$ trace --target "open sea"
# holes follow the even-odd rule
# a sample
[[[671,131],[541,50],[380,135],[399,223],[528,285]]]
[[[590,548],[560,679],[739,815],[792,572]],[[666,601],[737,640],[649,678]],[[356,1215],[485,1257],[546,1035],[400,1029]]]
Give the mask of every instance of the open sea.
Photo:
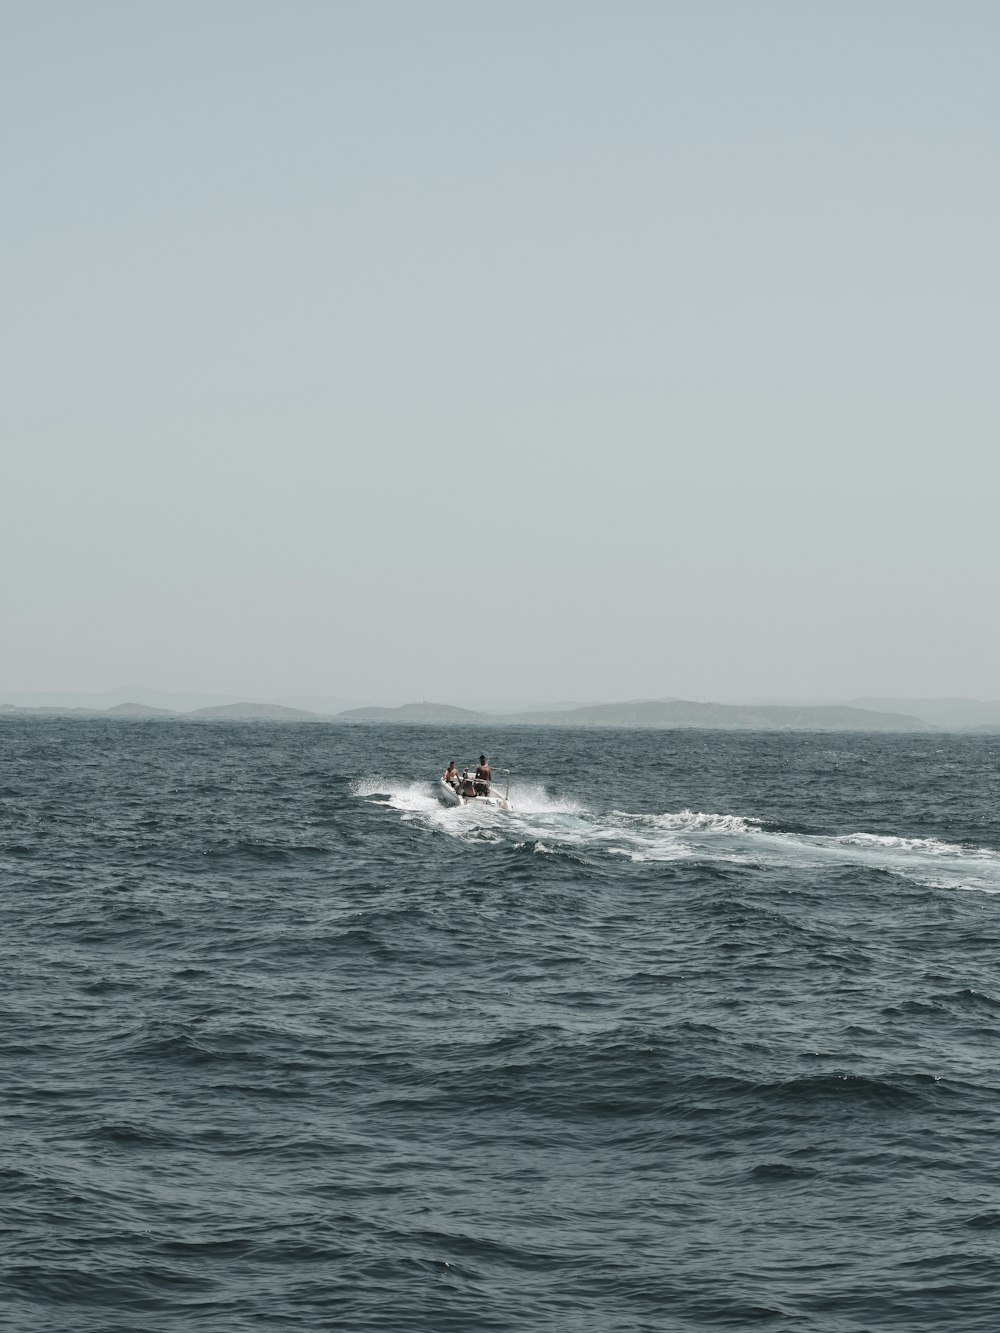
[[[1000,737],[399,727],[5,718],[0,731],[0,1326],[25,1331],[340,1329],[418,1331],[861,1330],[1000,1330]],[[513,813],[443,808],[434,796],[437,773],[484,750],[511,773]]]

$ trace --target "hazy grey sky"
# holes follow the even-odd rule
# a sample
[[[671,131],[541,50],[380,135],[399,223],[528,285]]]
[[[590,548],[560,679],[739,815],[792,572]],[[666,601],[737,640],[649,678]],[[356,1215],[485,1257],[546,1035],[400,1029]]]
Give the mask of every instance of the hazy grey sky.
[[[998,532],[1000,7],[994,1],[848,0],[503,0],[0,0],[2,402],[0,690],[105,689],[132,680],[167,689],[404,699],[903,694],[1000,695]]]

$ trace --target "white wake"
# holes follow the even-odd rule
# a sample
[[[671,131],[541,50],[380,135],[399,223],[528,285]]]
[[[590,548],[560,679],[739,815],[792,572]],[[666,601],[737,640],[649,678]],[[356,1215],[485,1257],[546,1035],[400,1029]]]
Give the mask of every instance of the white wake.
[[[432,783],[411,783],[370,775],[352,783],[353,794],[399,812],[400,817],[466,842],[500,843],[530,848],[541,855],[565,851],[629,859],[636,864],[699,861],[773,868],[803,869],[853,865],[883,870],[924,886],[1000,894],[1000,853],[992,849],[948,843],[935,839],[853,832],[838,836],[811,835],[774,831],[755,818],[732,814],[690,811],[639,814],[618,810],[596,813],[569,799],[549,796],[541,785],[519,785],[511,791],[512,811],[504,812],[474,806],[452,807],[440,803]]]

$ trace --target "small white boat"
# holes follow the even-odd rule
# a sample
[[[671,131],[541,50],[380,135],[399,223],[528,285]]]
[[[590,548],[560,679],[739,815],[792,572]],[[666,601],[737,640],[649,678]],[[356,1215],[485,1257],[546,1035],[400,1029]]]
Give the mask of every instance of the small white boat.
[[[510,782],[508,777],[501,795],[496,782],[492,782],[489,795],[479,795],[467,797],[460,795],[442,776],[439,780],[441,799],[447,804],[455,806],[473,806],[508,811],[512,809],[509,799]]]

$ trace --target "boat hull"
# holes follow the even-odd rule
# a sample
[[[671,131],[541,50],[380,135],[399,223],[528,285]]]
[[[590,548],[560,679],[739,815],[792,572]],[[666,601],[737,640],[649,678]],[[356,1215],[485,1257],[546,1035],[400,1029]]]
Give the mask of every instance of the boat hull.
[[[502,796],[492,792],[487,796],[463,797],[441,778],[439,784],[441,798],[446,804],[454,806],[475,806],[506,811],[511,809],[506,793]]]

